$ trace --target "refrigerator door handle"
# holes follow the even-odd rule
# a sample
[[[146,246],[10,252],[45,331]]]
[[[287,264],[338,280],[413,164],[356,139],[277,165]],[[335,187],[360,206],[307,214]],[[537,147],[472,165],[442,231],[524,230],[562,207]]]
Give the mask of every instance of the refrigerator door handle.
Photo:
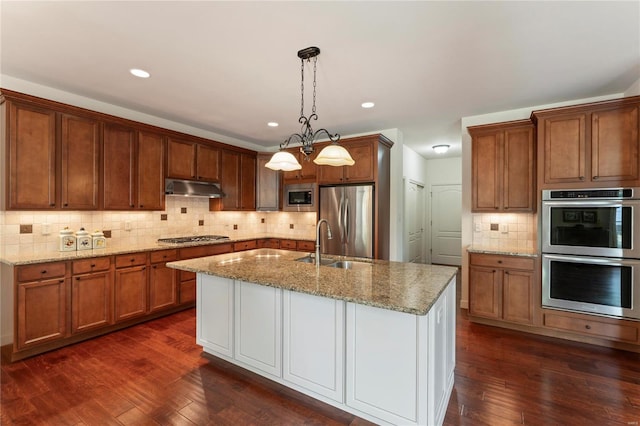
[[[349,241],[350,231],[350,214],[349,201],[350,200],[346,199],[345,206],[344,223],[345,231],[346,241]]]
[[[340,200],[339,209],[339,213],[338,221],[340,237],[340,242],[343,243],[345,242],[344,227],[344,211],[345,205],[344,201],[344,196],[341,196]]]

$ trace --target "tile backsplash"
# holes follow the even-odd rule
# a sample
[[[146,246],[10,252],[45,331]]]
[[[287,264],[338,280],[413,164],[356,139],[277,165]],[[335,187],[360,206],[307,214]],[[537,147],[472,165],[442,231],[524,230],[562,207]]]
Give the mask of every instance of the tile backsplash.
[[[534,249],[537,245],[537,220],[535,214],[519,213],[510,213],[508,214],[473,214],[473,245],[490,248],[503,249],[509,248]]]
[[[316,213],[261,212],[210,212],[208,198],[166,197],[165,211],[139,212],[82,211],[47,212],[35,211],[0,211],[0,248],[6,255],[27,254],[58,250],[58,232],[66,227],[76,232],[83,226],[89,233],[96,230],[111,231],[111,236],[108,240],[108,245],[116,247],[139,243],[153,242],[159,238],[179,236],[212,234],[225,235],[235,238],[270,236],[281,238],[315,239]],[[31,224],[31,233],[23,232],[28,229]]]

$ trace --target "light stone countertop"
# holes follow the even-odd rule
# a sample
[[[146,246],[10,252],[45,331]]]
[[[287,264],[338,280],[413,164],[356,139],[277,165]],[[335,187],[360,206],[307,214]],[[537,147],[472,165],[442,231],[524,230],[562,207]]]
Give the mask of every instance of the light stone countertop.
[[[196,242],[175,244],[151,242],[141,243],[125,246],[109,245],[105,248],[101,249],[85,250],[62,252],[58,251],[49,251],[30,254],[7,255],[0,252],[0,262],[11,266],[34,264],[49,262],[74,260],[86,258],[106,256],[167,249],[176,249],[204,245],[231,243],[237,242],[272,237],[257,237],[255,238],[243,238],[224,240]]]
[[[493,254],[500,255],[518,256],[523,257],[532,257],[534,258],[539,256],[536,248],[515,248],[517,247],[499,248],[473,245],[466,248],[469,253]]]
[[[317,272],[315,264],[294,261],[308,255],[308,253],[273,249],[258,249],[241,252],[232,253],[167,263],[167,267],[243,281],[362,304],[417,315],[426,315],[435,301],[459,270],[455,267],[352,258],[328,255],[322,257],[338,260],[357,260],[361,261],[351,269],[341,269],[323,266]]]

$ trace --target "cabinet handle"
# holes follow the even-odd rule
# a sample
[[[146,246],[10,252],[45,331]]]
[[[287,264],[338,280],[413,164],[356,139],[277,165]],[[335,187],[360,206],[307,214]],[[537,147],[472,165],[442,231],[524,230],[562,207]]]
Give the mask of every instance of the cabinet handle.
[[[134,204],[130,204],[130,207],[133,208],[134,206]]]
[[[157,269],[157,266],[155,265],[152,266],[153,269]]]
[[[95,264],[91,264],[91,268],[94,268],[96,265]]]
[[[61,279],[60,278],[59,283],[64,283],[64,281],[65,280]]]
[[[76,277],[76,280],[79,281],[82,279],[80,277]]]
[[[505,206],[504,209],[507,210],[510,208],[507,206]]]
[[[64,203],[63,206],[66,207],[68,206],[68,203]]]
[[[579,180],[584,181],[585,179],[585,177],[584,176],[580,176],[579,179]]]
[[[135,260],[136,259],[132,258],[131,257],[130,262],[134,262]]]
[[[498,206],[494,206],[494,209],[498,210],[496,209],[500,208]]]
[[[145,270],[146,268],[146,266],[144,266],[143,265],[142,270]]]
[[[593,176],[592,180],[593,179],[594,180],[598,180],[599,176]]]
[[[43,270],[42,269],[41,274],[46,274],[47,272],[47,270]]]
[[[592,329],[591,328],[591,326],[587,324],[586,326],[585,324],[585,328],[588,330]]]
[[[142,204],[138,207],[143,208],[144,208],[144,204],[143,206]]]
[[[55,207],[55,203],[50,203],[49,206],[51,207]]]
[[[497,263],[501,264],[503,261],[502,260],[498,260]]]
[[[509,271],[505,271],[505,275],[508,275],[509,273]]]

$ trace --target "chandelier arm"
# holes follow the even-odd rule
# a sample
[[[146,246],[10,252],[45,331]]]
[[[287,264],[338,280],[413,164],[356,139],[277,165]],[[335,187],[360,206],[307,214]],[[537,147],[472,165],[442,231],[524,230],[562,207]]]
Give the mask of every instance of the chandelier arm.
[[[302,142],[304,138],[302,137],[304,136],[298,133],[293,133],[295,134],[292,134],[279,145],[281,151],[282,150],[286,148],[287,148],[294,138],[298,138],[297,142]]]
[[[314,132],[312,140],[314,141],[317,139],[318,135],[323,133],[328,137],[331,142],[335,144],[339,141],[341,136],[337,133],[333,135],[323,128],[321,128]]]

